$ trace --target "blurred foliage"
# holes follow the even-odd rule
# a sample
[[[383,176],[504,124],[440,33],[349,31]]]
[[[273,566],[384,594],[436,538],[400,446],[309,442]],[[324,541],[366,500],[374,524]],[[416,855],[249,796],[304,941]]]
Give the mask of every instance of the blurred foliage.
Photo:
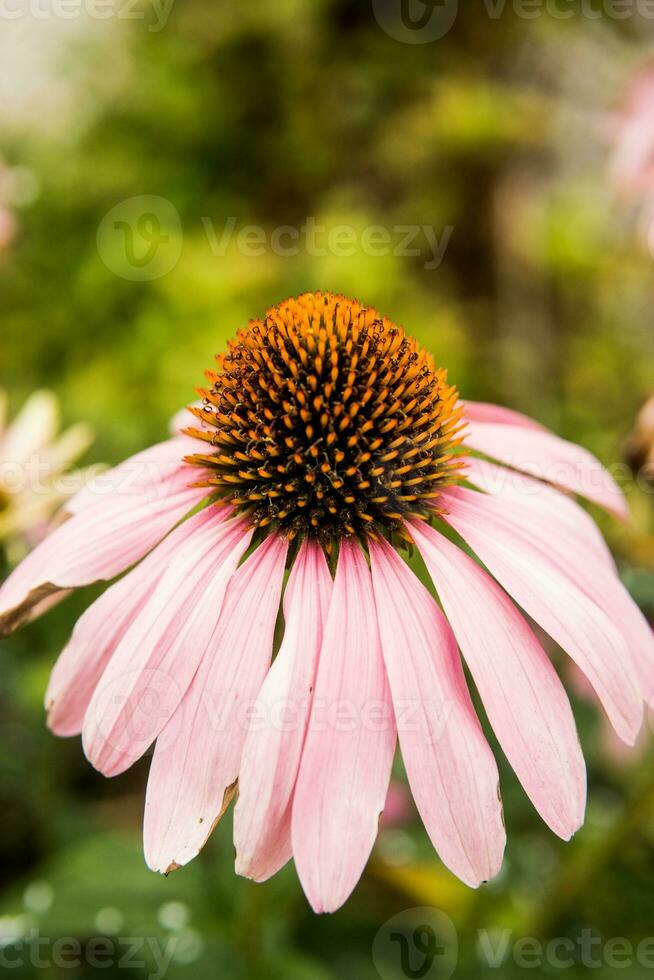
[[[254,0],[240,5],[176,0],[166,25],[155,31],[148,5],[143,20],[120,18],[89,22],[70,36],[63,21],[49,20],[48,72],[37,73],[44,33],[35,22],[34,62],[21,63],[0,129],[5,165],[14,175],[15,240],[0,252],[0,380],[18,405],[36,386],[56,389],[68,421],[89,420],[99,435],[88,461],[115,461],[165,435],[168,416],[193,398],[193,388],[234,329],[288,295],[315,288],[339,290],[376,306],[428,345],[466,397],[498,401],[532,414],[595,451],[607,464],[617,463],[641,402],[654,390],[653,265],[633,208],[617,198],[606,177],[606,126],[620,87],[648,50],[647,24],[621,20],[518,18],[508,4],[496,20],[469,3],[445,38],[428,45],[401,44],[379,28],[370,5],[339,0]],[[562,844],[540,823],[506,764],[501,773],[509,842],[502,876],[475,894],[443,870],[413,812],[400,827],[383,829],[368,871],[350,902],[334,917],[313,917],[290,867],[262,887],[234,878],[228,817],[195,864],[163,880],[146,871],[139,847],[146,764],[111,782],[91,771],[77,742],[59,743],[45,731],[41,703],[49,669],[93,591],[87,589],[0,646],[0,950],[33,928],[50,938],[149,937],[160,946],[175,940],[167,977],[322,979],[378,977],[370,951],[376,932],[387,918],[410,906],[437,906],[453,919],[459,936],[458,977],[497,974],[478,959],[478,930],[512,930],[512,937],[577,937],[582,929],[637,942],[654,933],[654,782],[650,744],[615,761],[594,708],[580,700],[575,706],[589,766],[589,820],[572,843]],[[160,195],[178,211],[182,232],[180,261],[161,278],[134,282],[113,273],[95,239],[104,215],[122,201],[140,195]],[[651,495],[626,481],[634,523],[621,529],[600,518],[637,600],[654,615],[654,525]],[[357,230],[354,255],[283,255],[269,246],[275,227],[301,228],[310,219],[330,230],[344,224]],[[423,237],[419,255],[367,255],[360,236],[370,225],[391,229],[414,224],[452,233],[438,269]],[[96,975],[90,965],[38,967],[27,961],[13,977]],[[244,255],[235,235],[249,224],[265,229],[263,255]],[[156,975],[148,949],[104,975]],[[31,24],[3,22],[5,54],[11,56],[13,31]],[[215,241],[232,218],[236,233],[222,251]],[[499,972],[506,978],[524,973],[509,956]],[[621,972],[630,978],[651,975],[636,965]],[[563,972],[577,978],[590,969],[581,965]]]

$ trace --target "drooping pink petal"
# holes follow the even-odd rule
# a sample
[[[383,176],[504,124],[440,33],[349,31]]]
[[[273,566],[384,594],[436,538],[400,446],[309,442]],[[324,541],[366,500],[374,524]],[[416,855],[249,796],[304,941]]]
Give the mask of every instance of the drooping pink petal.
[[[318,912],[334,911],[346,901],[362,874],[377,835],[378,821],[385,802],[397,735],[388,685],[383,662],[370,572],[358,544],[346,539],[341,544],[336,576],[319,659],[313,705],[295,791],[292,815],[292,846],[298,873],[311,906]]]
[[[503,500],[531,504],[536,514],[547,514],[556,520],[559,526],[565,527],[568,533],[579,538],[579,547],[593,552],[595,558],[615,572],[615,562],[600,530],[588,513],[570,496],[556,488],[537,479],[503,466],[499,466],[482,459],[470,457],[466,460],[466,478],[476,486],[488,493]],[[534,516],[534,523],[539,519]]]
[[[239,776],[239,794],[234,816],[234,834],[237,872],[260,882],[270,877],[291,858],[291,803],[311,707],[318,657],[332,592],[332,580],[321,547],[316,543],[306,539],[298,554],[284,595],[285,632],[280,650],[266,677],[258,697],[263,722],[247,735]]]
[[[547,499],[542,503],[540,494],[533,498],[533,506],[526,504],[524,499],[514,497],[507,506],[503,500],[482,498],[478,494],[463,497],[481,508],[484,513],[492,515],[493,520],[503,523],[513,536],[525,538],[540,549],[545,559],[552,562],[592,599],[597,603],[626,639],[643,695],[648,702],[654,702],[654,632],[641,611],[617,576],[613,562],[609,568],[606,561],[599,560],[596,544],[579,535],[579,526],[560,519],[560,514],[550,509]]]
[[[583,822],[586,792],[585,766],[568,698],[552,664],[530,628],[507,595],[474,561],[429,525],[414,520],[409,527],[423,557],[444,609],[475,682],[490,722],[508,759],[538,811],[554,832],[568,840]]]
[[[464,419],[474,422],[506,424],[546,431],[542,425],[528,416],[505,407],[489,403],[466,400],[460,400],[464,408]]]
[[[523,608],[574,660],[587,675],[620,737],[630,744],[634,742],[642,722],[642,702],[625,639],[597,604],[530,541],[507,530],[506,525],[495,517],[484,504],[491,501],[489,496],[460,488],[441,494],[445,520],[464,538],[493,575]]]
[[[142,501],[135,505],[117,494],[102,500],[99,505],[87,506],[58,527],[36,547],[14,571],[0,588],[0,634],[10,632],[23,622],[33,606],[62,589],[76,588],[100,580],[111,579],[136,562],[162,539],[167,532],[207,495],[206,489],[174,486],[169,494],[157,500]]]
[[[110,659],[126,632],[152,595],[171,558],[204,521],[203,516],[195,516],[177,527],[144,559],[131,571],[107,590],[84,613],[77,622],[70,640],[58,659],[52,672],[45,698],[49,728],[60,737],[81,734],[85,714],[94,691]],[[224,520],[232,514],[233,508],[223,507],[216,513],[216,517]]]
[[[278,612],[287,550],[287,539],[271,534],[236,572],[230,583],[217,627],[199,669],[183,700],[157,741],[149,776],[145,809],[144,844],[147,863],[153,869],[164,873],[187,863],[198,854],[231,799],[238,774],[243,745],[247,734],[250,714],[254,715],[251,723],[258,726],[258,711],[251,711],[270,664],[275,624]]]
[[[198,514],[198,529],[175,554],[150,599],[121,640],[94,693],[85,716],[83,730],[83,748],[90,762],[105,775],[114,776],[128,768],[145,752],[167,723],[183,697],[208,647],[217,624],[226,588],[251,538],[252,531],[241,517],[221,522],[214,506]]]
[[[609,473],[590,452],[547,431],[516,425],[506,425],[494,423],[470,422],[465,432],[465,445],[517,469],[523,471],[588,499],[623,519],[627,519],[629,515],[624,495]]]
[[[432,597],[388,543],[371,541],[370,548],[374,589],[383,651],[395,709],[401,750],[414,799],[431,839],[443,862],[459,877],[473,888],[495,876],[501,866],[505,842],[497,767],[474,710],[467,688],[453,634]]]

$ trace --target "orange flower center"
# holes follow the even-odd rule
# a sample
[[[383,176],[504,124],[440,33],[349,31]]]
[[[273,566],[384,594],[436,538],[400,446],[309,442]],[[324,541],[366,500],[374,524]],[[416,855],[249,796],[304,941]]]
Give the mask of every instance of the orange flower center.
[[[399,327],[373,309],[339,295],[316,292],[288,300],[267,311],[264,321],[254,320],[230,342],[228,351],[217,358],[218,370],[206,372],[210,387],[200,390],[204,406],[193,410],[203,427],[185,430],[205,443],[205,450],[186,458],[207,471],[197,483],[213,488],[220,497],[250,512],[256,527],[275,527],[291,535],[314,535],[327,547],[342,536],[388,534],[400,531],[404,518],[427,518],[442,487],[456,481],[464,457],[452,451],[460,444],[461,415],[457,390],[448,384],[446,370],[435,369],[432,357]]]

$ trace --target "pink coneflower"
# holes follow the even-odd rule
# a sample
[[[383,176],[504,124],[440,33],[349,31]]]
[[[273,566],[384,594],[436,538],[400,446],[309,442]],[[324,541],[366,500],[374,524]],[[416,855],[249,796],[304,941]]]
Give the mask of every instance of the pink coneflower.
[[[398,738],[415,803],[442,862],[471,887],[493,877],[501,865],[505,839],[497,766],[472,704],[459,654],[463,654],[499,743],[538,811],[555,833],[567,839],[582,825],[585,802],[585,768],[568,699],[550,660],[518,606],[568,652],[589,679],[620,737],[632,744],[640,729],[644,698],[653,699],[654,644],[648,626],[620,582],[597,528],[569,494],[578,493],[624,518],[627,511],[620,490],[594,457],[519,414],[489,405],[462,403],[426,351],[375,310],[333,294],[315,293],[284,302],[239,333],[208,378],[194,427],[124,463],[72,501],[70,518],[27,558],[0,590],[0,622],[10,629],[46,594],[128,572],[83,614],[53,672],[46,699],[50,728],[60,735],[82,734],[87,758],[109,777],[125,771],[155,742],[145,808],[145,851],[149,867],[166,873],[196,857],[238,788],[235,816],[236,869],[248,877],[264,881],[293,857],[305,891],[315,911],[336,910],[354,889],[374,845]],[[441,605],[404,560],[413,547],[422,556]],[[272,665],[274,635],[283,590],[284,635]]]

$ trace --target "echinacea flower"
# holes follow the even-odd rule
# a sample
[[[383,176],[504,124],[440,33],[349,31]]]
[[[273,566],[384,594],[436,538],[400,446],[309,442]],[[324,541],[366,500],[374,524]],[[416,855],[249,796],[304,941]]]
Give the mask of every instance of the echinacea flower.
[[[84,471],[71,471],[71,466],[88,448],[94,439],[90,426],[80,422],[59,435],[59,406],[54,393],[45,390],[34,392],[10,424],[7,419],[8,398],[5,392],[0,388],[0,543],[8,549],[10,557],[17,554],[22,559],[29,545],[34,545],[44,534],[51,518],[66,500],[78,492],[88,474]]]
[[[588,678],[620,738],[632,744],[640,730],[644,700],[654,698],[654,644],[649,626],[620,582],[604,539],[572,496],[578,493],[623,518],[627,513],[621,490],[593,456],[514,411],[464,402],[420,345],[375,310],[337,295],[317,293],[286,301],[238,333],[218,362],[184,432],[139,454],[87,488],[67,506],[71,516],[27,558],[0,589],[0,626],[15,627],[42,595],[126,573],[84,613],[54,669],[45,701],[54,733],[81,736],[88,759],[108,777],[122,773],[155,743],[147,790],[144,835],[148,866],[166,873],[196,857],[237,790],[234,824],[237,872],[259,881],[269,878],[293,856],[305,892],[315,911],[334,911],[348,898],[368,861],[386,799],[397,738],[417,808],[441,860],[468,885],[477,886],[498,873],[506,843],[497,766],[474,709],[458,650],[465,660],[501,747],[537,810],[554,832],[567,840],[584,821],[585,767],[567,695],[525,613],[566,650]],[[404,561],[412,546],[421,555],[441,604]],[[273,647],[282,591],[284,632],[274,661]]]

